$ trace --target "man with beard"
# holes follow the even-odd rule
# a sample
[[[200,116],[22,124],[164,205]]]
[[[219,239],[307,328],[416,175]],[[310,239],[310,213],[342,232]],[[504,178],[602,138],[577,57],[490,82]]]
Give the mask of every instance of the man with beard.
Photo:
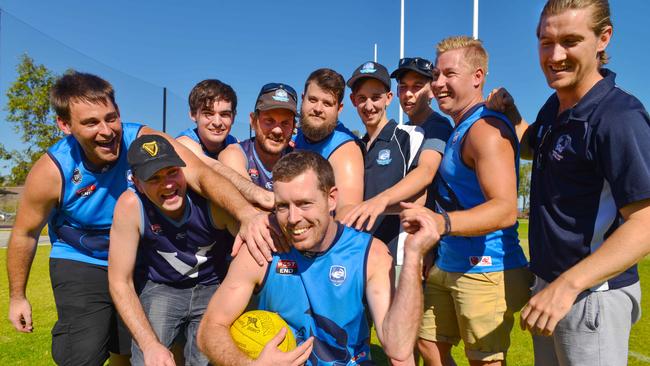
[[[128,354],[131,342],[128,333],[120,323],[109,293],[107,277],[108,236],[113,218],[113,211],[117,198],[131,185],[126,151],[134,140],[142,134],[159,134],[170,140],[187,165],[183,170],[189,184],[195,191],[226,210],[242,224],[237,238],[252,245],[273,246],[268,227],[268,218],[250,205],[228,181],[205,165],[191,152],[168,136],[139,124],[121,122],[113,88],[107,81],[90,74],[71,72],[60,78],[52,88],[50,98],[57,115],[57,125],[67,136],[55,144],[37,161],[29,172],[8,246],[7,265],[10,291],[9,318],[17,331],[28,333],[33,331],[31,306],[26,296],[26,285],[41,231],[47,221],[52,249],[50,253],[50,272],[58,319],[52,330],[52,357],[57,364],[76,365],[102,365],[110,353]]]
[[[307,79],[302,97],[301,112],[301,125],[295,140],[295,148],[312,151],[318,153],[330,162],[333,168],[337,186],[339,191],[339,197],[335,215],[337,219],[343,218],[354,206],[362,201],[364,188],[364,167],[362,151],[358,144],[356,136],[350,131],[337,119],[343,107],[343,99],[345,87],[345,82],[342,76],[334,70],[323,68],[311,73]]]
[[[384,243],[366,233],[360,232],[336,222],[332,215],[338,195],[331,166],[324,158],[312,152],[300,151],[285,155],[273,168],[274,188],[277,218],[283,234],[292,245],[289,253],[276,253],[272,262],[259,267],[245,249],[235,258],[223,283],[212,298],[200,326],[197,338],[201,349],[215,365],[371,365],[370,352],[370,333],[366,313],[368,308],[374,322],[377,335],[387,356],[395,360],[408,361],[414,345],[418,322],[421,316],[422,290],[420,279],[422,257],[439,238],[432,218],[424,215],[407,220],[410,229],[405,248],[405,264],[396,290],[393,284],[392,259]],[[259,290],[259,309],[276,312],[287,322],[296,338],[299,347],[286,353],[276,347],[282,342],[287,330],[283,329],[265,346],[257,360],[252,360],[239,350],[233,341],[229,328],[245,308],[255,289]]]
[[[250,113],[250,123],[255,132],[255,137],[239,143],[228,146],[218,157],[221,162],[259,186],[272,192],[272,169],[276,162],[284,155],[292,150],[289,145],[295,124],[295,118],[297,110],[297,94],[290,85],[278,83],[269,83],[262,87],[255,104],[254,112]]]

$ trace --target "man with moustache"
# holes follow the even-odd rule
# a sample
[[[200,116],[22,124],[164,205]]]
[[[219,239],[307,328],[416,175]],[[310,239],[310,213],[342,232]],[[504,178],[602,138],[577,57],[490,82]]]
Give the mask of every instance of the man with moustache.
[[[289,85],[280,83],[268,83],[262,87],[256,101],[254,111],[250,115],[250,123],[255,132],[255,136],[245,141],[227,147],[219,156],[219,160],[224,164],[261,187],[272,192],[272,169],[276,162],[284,155],[293,149],[289,146],[295,123],[295,118],[297,111],[297,95],[294,89]]]
[[[108,82],[94,75],[70,71],[61,77],[52,88],[50,98],[57,115],[57,126],[69,136],[56,143],[37,161],[29,172],[8,246],[7,265],[10,291],[9,318],[17,331],[29,333],[33,331],[31,306],[25,294],[27,281],[41,231],[47,221],[52,249],[50,253],[50,275],[59,319],[52,330],[52,357],[57,364],[84,365],[102,365],[110,353],[129,354],[131,340],[127,331],[120,323],[109,293],[107,277],[108,234],[113,218],[113,210],[118,196],[130,186],[126,150],[137,137],[143,134],[162,134],[143,125],[121,122],[113,88]],[[189,185],[196,191],[222,207],[242,223],[237,240],[245,240],[249,245],[272,246],[272,241],[268,228],[268,219],[249,204],[229,182],[200,162],[195,155],[176,142],[171,141],[187,165],[184,169]]]
[[[521,313],[521,325],[532,332],[536,365],[622,365],[627,363],[630,328],[640,317],[641,292],[636,263],[650,253],[650,117],[641,102],[615,84],[616,74],[603,66],[609,61],[605,50],[613,34],[609,3],[604,0],[549,0],[543,8],[537,29],[539,60],[548,84],[556,92],[546,101],[530,128],[523,120],[522,156],[533,159],[530,198],[530,223],[529,240],[532,272],[536,275],[533,295]],[[496,92],[497,101],[508,113],[521,119],[510,95],[503,89]]]
[[[339,192],[338,204],[336,210],[336,218],[340,219],[363,199],[364,166],[362,152],[358,145],[356,136],[350,131],[338,120],[338,116],[342,109],[345,85],[343,77],[334,70],[324,68],[313,71],[306,80],[302,99],[300,119],[301,123],[295,141],[295,148],[317,152],[331,163]]]
[[[526,268],[527,262],[518,241],[517,228],[517,175],[519,156],[518,141],[513,127],[504,115],[487,109],[483,102],[482,90],[487,72],[487,54],[480,41],[469,37],[460,36],[443,39],[437,46],[437,58],[433,77],[432,90],[441,110],[453,119],[456,128],[446,145],[436,186],[436,212],[410,204],[402,213],[403,219],[425,214],[434,218],[442,235],[435,265],[428,275],[425,291],[425,313],[419,335],[418,345],[426,364],[441,365],[448,356],[452,346],[463,340],[467,357],[471,365],[500,365],[505,363],[515,313],[527,301],[530,276]]]

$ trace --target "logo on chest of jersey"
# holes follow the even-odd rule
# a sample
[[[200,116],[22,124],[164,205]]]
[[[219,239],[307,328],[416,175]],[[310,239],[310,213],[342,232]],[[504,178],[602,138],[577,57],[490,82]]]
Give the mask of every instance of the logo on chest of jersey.
[[[296,273],[297,271],[297,262],[293,260],[280,260],[277,262],[276,269],[276,273],[286,275],[291,275]]]
[[[269,182],[266,182],[264,186],[266,190],[272,191],[273,189],[273,183],[271,181],[267,181]]]
[[[186,238],[186,233],[184,232],[180,232],[178,233],[177,233],[175,237],[177,241],[178,240],[181,240]]]
[[[556,144],[551,154],[556,161],[561,161],[564,157],[563,153],[566,149],[571,146],[571,142],[572,140],[570,135],[562,135],[557,139]]]
[[[160,224],[152,224],[150,227],[153,233],[159,235],[161,232],[162,234],[162,228]]]
[[[78,184],[80,183],[82,179],[82,175],[79,169],[77,168],[75,168],[73,172],[72,181],[74,184]]]
[[[330,268],[329,274],[329,278],[332,283],[336,286],[340,286],[345,280],[347,275],[346,273],[346,269],[344,266],[338,265],[332,265]]]
[[[251,178],[252,179],[257,179],[259,177],[259,173],[257,169],[252,168],[248,170],[249,175]]]
[[[492,266],[492,260],[491,256],[470,256],[469,259],[471,265],[476,266]]]
[[[391,156],[391,151],[388,149],[383,149],[378,152],[377,163],[377,164],[382,165],[388,165],[392,161]]]
[[[81,197],[85,197],[89,196],[93,193],[94,193],[96,189],[96,185],[94,184],[91,185],[83,188],[82,188],[76,191],[76,195],[80,196]]]

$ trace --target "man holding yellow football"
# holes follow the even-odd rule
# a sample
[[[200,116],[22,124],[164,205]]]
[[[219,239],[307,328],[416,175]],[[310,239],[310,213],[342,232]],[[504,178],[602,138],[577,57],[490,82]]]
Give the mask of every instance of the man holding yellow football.
[[[275,253],[272,262],[259,266],[247,250],[242,250],[232,263],[225,279],[211,300],[198,331],[197,339],[200,348],[213,363],[224,365],[324,365],[356,363],[371,364],[369,344],[370,332],[365,313],[365,303],[369,306],[379,339],[387,355],[396,363],[410,362],[422,311],[421,262],[423,256],[439,239],[434,222],[427,216],[413,218],[403,224],[409,235],[405,244],[404,263],[397,289],[393,287],[393,274],[392,258],[385,244],[369,235],[337,223],[333,216],[338,194],[331,165],[323,158],[312,152],[294,152],[284,156],[273,168],[276,215],[281,229],[292,249],[287,253]],[[230,333],[230,326],[244,310],[253,292],[259,294],[259,309],[278,313],[288,323],[290,330],[282,329],[264,348],[255,361],[238,349]],[[294,334],[299,347],[283,353],[277,348],[289,330]]]

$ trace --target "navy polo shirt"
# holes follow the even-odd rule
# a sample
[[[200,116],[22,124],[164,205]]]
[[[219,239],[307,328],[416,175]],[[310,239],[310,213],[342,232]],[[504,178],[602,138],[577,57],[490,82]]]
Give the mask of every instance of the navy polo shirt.
[[[638,99],[616,86],[614,73],[606,69],[601,69],[603,77],[575,106],[558,115],[559,103],[557,96],[553,94],[539,112],[531,134],[529,142],[535,153],[533,163],[530,197],[530,223],[529,236],[531,260],[531,270],[546,281],[550,282],[596,250],[623,222],[619,209],[631,203],[650,198],[650,117]],[[623,287],[639,281],[636,265],[592,290],[603,290]]]
[[[364,200],[368,200],[394,185],[406,176],[415,164],[419,155],[419,150],[424,140],[424,132],[421,127],[413,126],[398,125],[394,120],[390,120],[382,129],[368,148],[369,137],[367,134],[363,137],[364,149]],[[395,215],[383,216],[384,220],[378,220],[372,231],[374,236],[387,243],[399,234],[399,217]]]

